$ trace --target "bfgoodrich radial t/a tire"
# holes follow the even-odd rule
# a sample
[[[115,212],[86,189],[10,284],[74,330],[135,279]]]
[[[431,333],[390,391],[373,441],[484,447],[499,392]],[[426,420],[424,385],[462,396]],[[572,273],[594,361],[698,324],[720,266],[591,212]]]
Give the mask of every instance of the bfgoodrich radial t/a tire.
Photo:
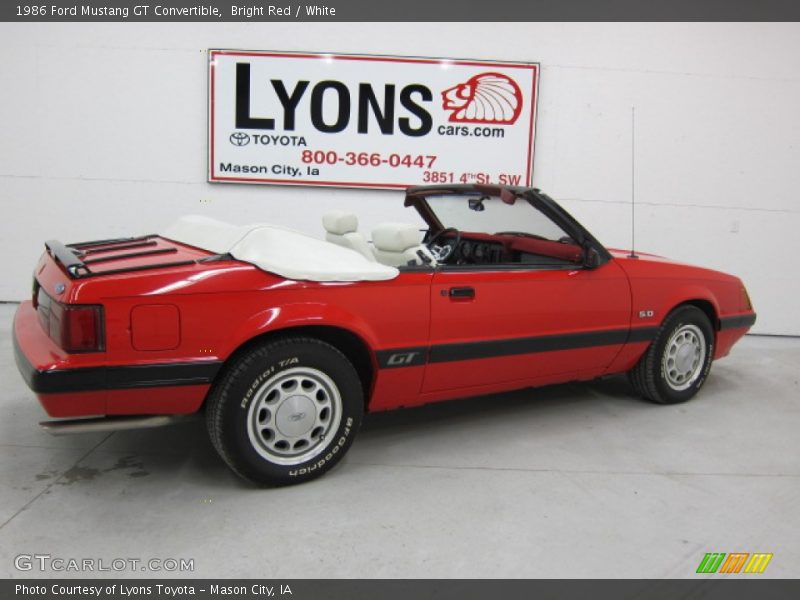
[[[316,339],[295,337],[261,344],[234,360],[211,392],[207,408],[207,424],[212,443],[231,469],[245,479],[262,485],[279,486],[305,482],[321,475],[333,467],[347,451],[360,425],[363,414],[363,392],[360,380],[352,364],[343,354],[331,345]]]
[[[684,402],[694,396],[704,383],[710,370],[714,352],[714,332],[708,318],[704,312],[695,306],[686,305],[676,309],[665,320],[648,350],[629,374],[631,382],[638,394],[647,399],[660,404],[671,404]]]

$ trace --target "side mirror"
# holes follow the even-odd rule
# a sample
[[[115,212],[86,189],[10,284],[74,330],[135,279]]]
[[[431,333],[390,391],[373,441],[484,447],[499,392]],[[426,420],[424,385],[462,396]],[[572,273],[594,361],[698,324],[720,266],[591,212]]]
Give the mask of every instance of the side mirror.
[[[586,247],[583,254],[583,263],[586,268],[592,269],[596,268],[600,266],[602,261],[600,256],[596,249],[592,247]]]

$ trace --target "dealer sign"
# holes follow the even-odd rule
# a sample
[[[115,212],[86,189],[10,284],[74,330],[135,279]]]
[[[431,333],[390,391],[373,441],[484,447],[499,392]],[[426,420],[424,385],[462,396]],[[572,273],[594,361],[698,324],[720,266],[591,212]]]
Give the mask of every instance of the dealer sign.
[[[220,50],[209,50],[209,181],[381,188],[400,188],[419,184],[486,183],[531,185],[539,64],[401,57]]]

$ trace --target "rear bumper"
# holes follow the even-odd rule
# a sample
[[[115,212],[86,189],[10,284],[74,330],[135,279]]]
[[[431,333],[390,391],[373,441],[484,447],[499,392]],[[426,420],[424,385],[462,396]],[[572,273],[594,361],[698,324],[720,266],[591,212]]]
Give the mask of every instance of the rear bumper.
[[[222,364],[217,361],[200,361],[188,363],[150,363],[127,365],[105,365],[105,354],[66,354],[48,337],[39,324],[35,309],[30,301],[25,301],[17,309],[14,320],[13,339],[15,359],[19,371],[28,386],[36,395],[46,412],[53,417],[81,417],[105,415],[152,415],[187,414],[195,412],[200,408],[212,381]]]
[[[18,369],[29,388],[37,393],[67,392],[81,389],[81,377],[75,374],[95,366],[105,358],[103,354],[87,354],[69,355],[60,348],[55,343],[45,332],[39,323],[37,313],[31,301],[25,301],[20,304],[14,316],[13,331],[13,343],[15,359]]]

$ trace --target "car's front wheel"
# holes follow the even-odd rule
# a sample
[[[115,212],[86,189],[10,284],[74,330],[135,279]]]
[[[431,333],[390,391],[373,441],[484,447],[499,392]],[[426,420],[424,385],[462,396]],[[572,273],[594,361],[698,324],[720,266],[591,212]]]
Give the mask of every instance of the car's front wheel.
[[[212,389],[207,408],[207,424],[212,443],[229,466],[242,477],[259,484],[275,486],[299,483],[318,477],[333,467],[347,451],[360,425],[363,413],[363,393],[360,380],[352,364],[339,350],[320,340],[299,337],[282,339],[257,346],[235,359]]]
[[[654,340],[639,362],[629,373],[631,382],[638,394],[647,399],[660,404],[672,404],[686,401],[696,394],[704,383],[710,370],[714,352],[714,334],[710,321],[704,312],[695,306],[685,305],[670,313],[661,326]]]

